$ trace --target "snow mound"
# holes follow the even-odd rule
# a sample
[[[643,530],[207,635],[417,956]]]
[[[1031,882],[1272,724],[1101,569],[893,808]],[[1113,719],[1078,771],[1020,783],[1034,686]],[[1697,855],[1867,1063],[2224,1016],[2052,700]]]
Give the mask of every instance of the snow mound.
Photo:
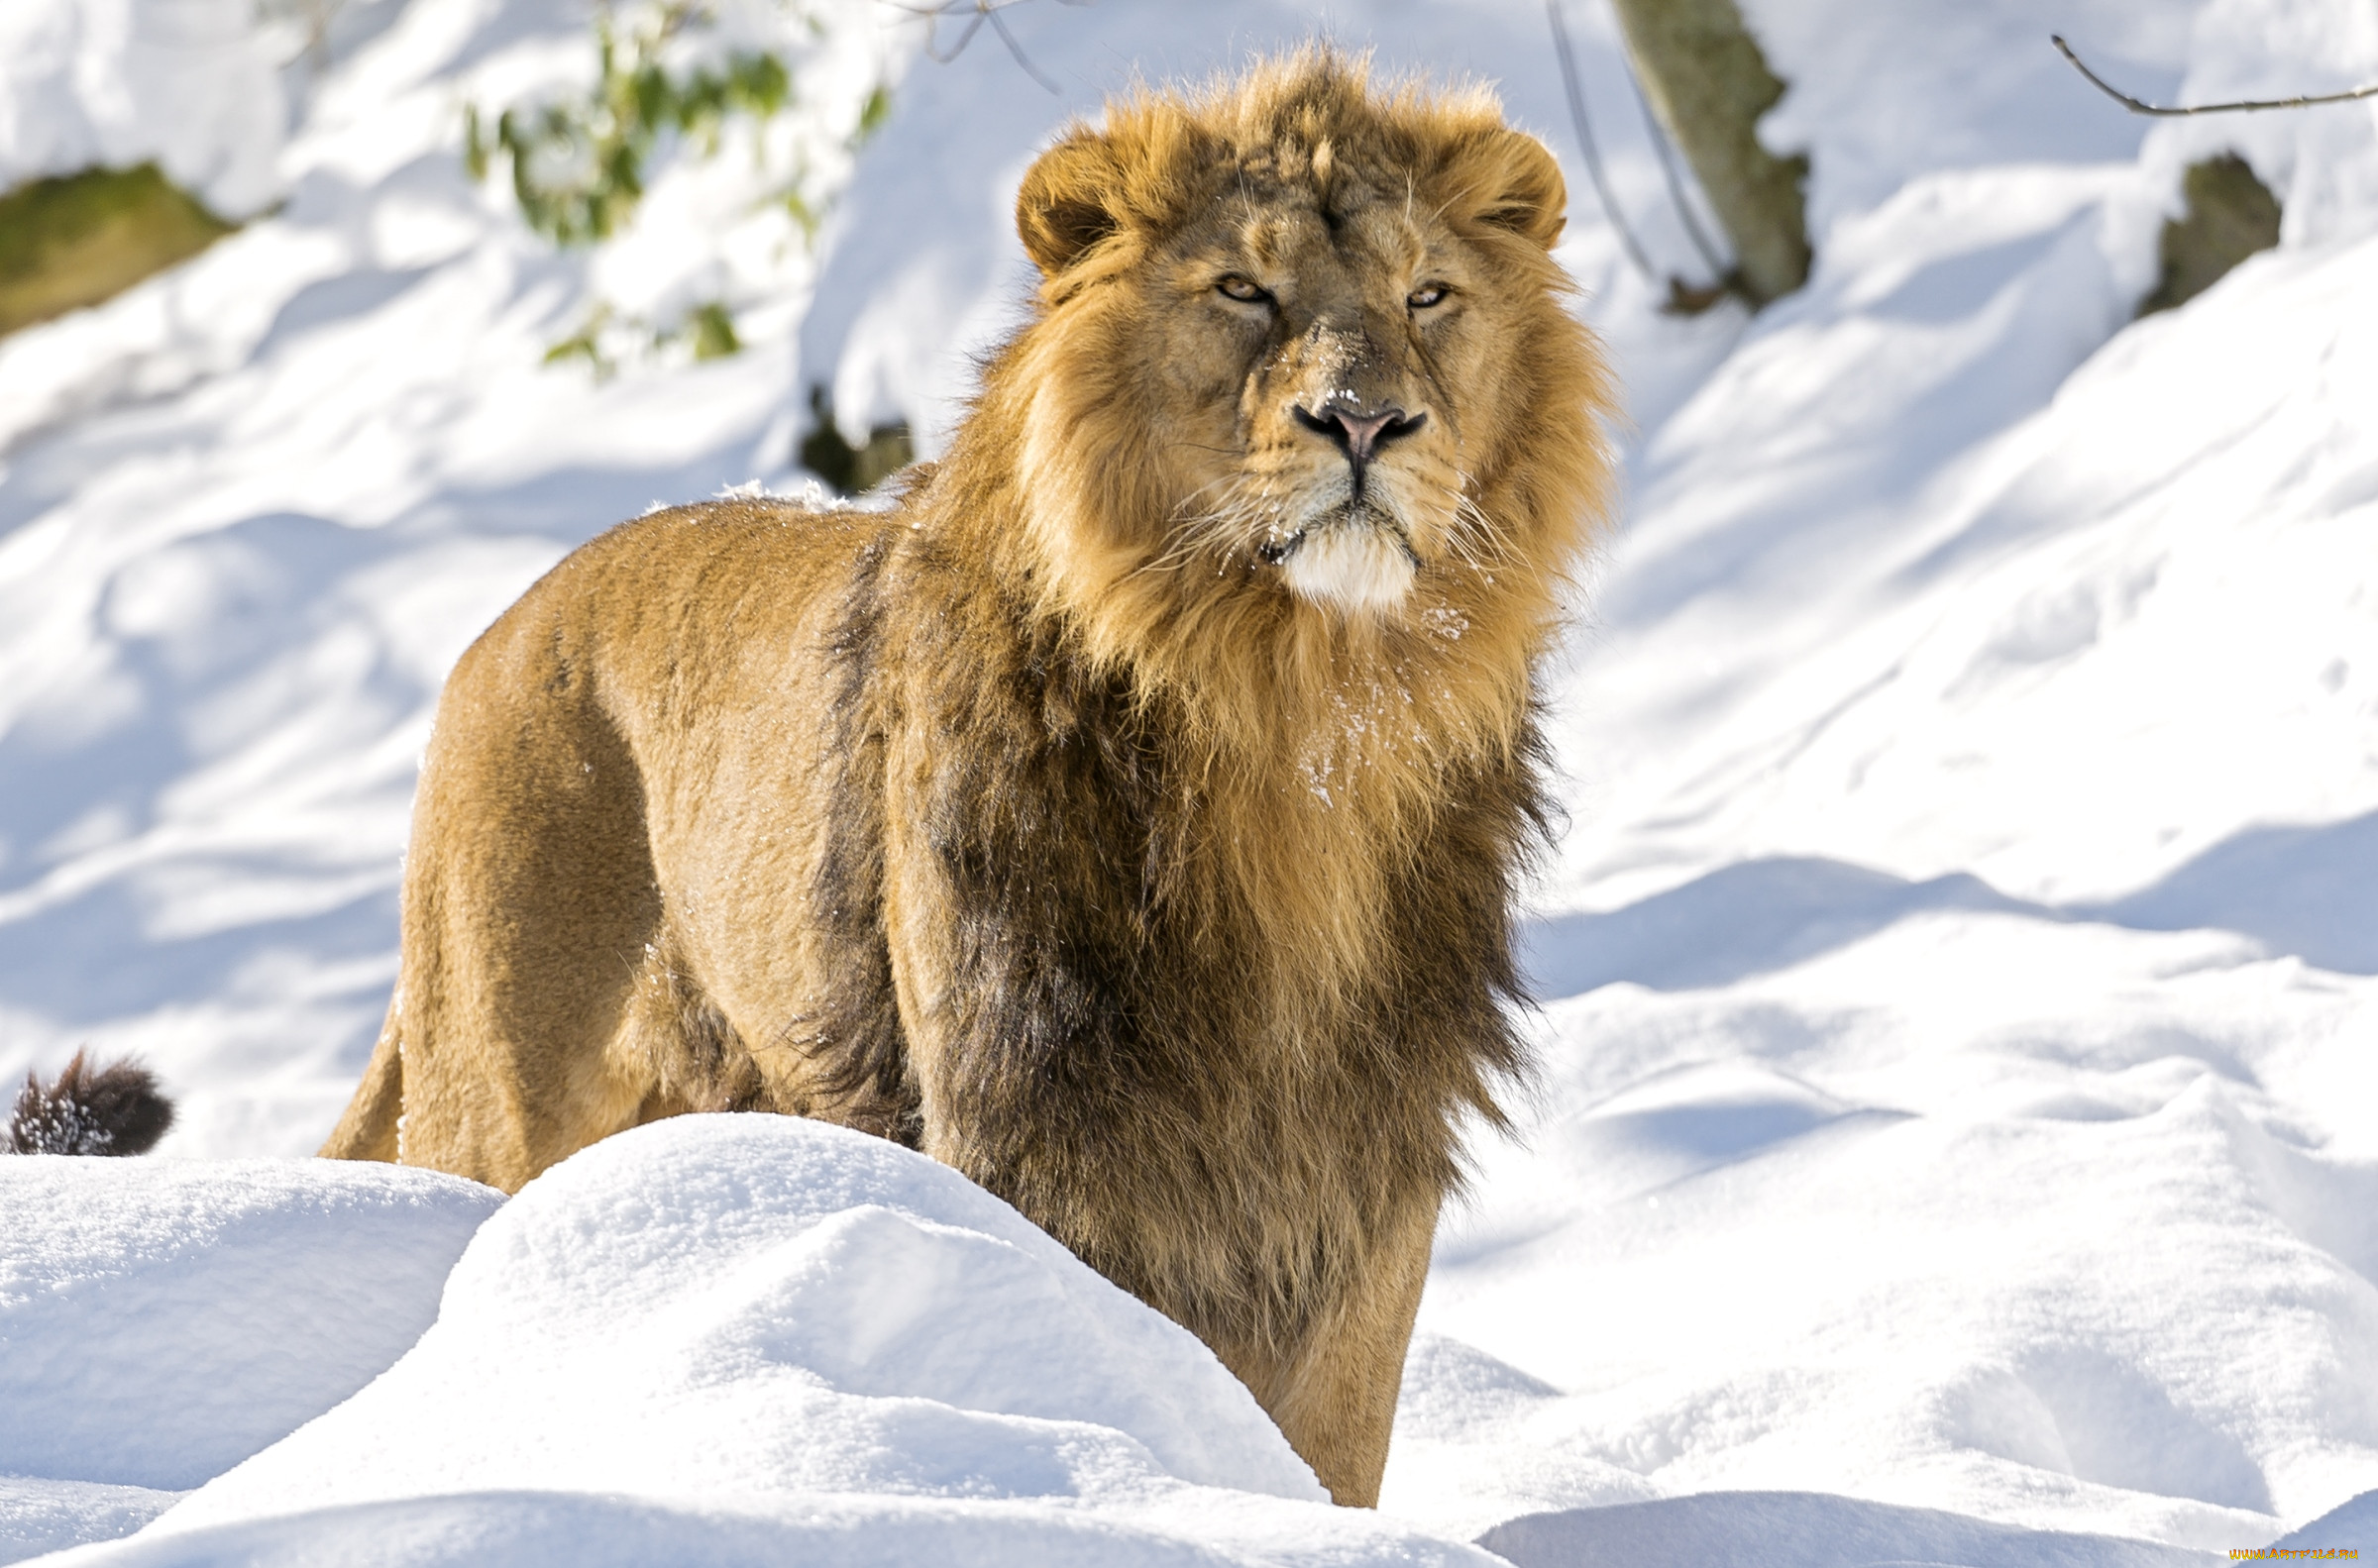
[[[11,1563],[84,1543],[109,1540],[134,1532],[177,1501],[181,1494],[167,1490],[0,1475],[0,1563]]]
[[[1363,1562],[1495,1564],[1485,1553],[1436,1542],[1440,1554],[1361,1556],[1313,1552],[1292,1539],[1234,1553],[1211,1549],[1188,1530],[1138,1527],[1101,1515],[1050,1512],[1027,1517],[997,1505],[927,1498],[887,1506],[862,1499],[818,1499],[794,1508],[682,1506],[570,1493],[490,1492],[353,1506],[162,1536],[148,1536],[52,1559],[56,1568],[94,1564],[125,1568],[233,1564],[246,1568],[317,1568],[321,1565],[503,1564],[507,1568],[771,1568],[786,1564],[864,1564],[892,1568],[942,1562],[1038,1568],[1211,1568],[1227,1563]]]
[[[690,1116],[607,1139],[537,1179],[481,1229],[451,1275],[438,1323],[364,1393],[196,1492],[136,1538],[71,1559],[90,1562],[331,1561],[363,1565],[480,1562],[916,1562],[958,1553],[975,1562],[1489,1562],[1476,1551],[1331,1505],[1244,1388],[1193,1337],[1109,1284],[999,1201],[935,1162],[846,1129],[776,1116]]]
[[[1514,1518],[1487,1532],[1480,1542],[1520,1568],[1692,1568],[1705,1563],[1754,1562],[1761,1568],[1868,1568],[1885,1563],[1957,1565],[1961,1568],[2205,1568],[2227,1559],[2214,1553],[2088,1534],[2021,1529],[1933,1511],[1897,1508],[1812,1493],[1708,1493],[1689,1498]]]
[[[2378,1554],[2378,1489],[2363,1493],[2272,1544],[2270,1550],[2301,1550],[2324,1551],[2348,1547],[2362,1554]]]
[[[399,1356],[434,1318],[441,1284],[469,1238],[503,1196],[464,1179],[396,1167],[320,1162],[223,1162],[204,1167],[32,1155],[0,1162],[0,1474],[158,1489],[193,1488],[353,1394]]]
[[[192,1488],[349,1397],[400,1355],[435,1317],[442,1282],[474,1230],[503,1200],[495,1191],[440,1173],[325,1162],[224,1162],[202,1167],[137,1161],[35,1156],[0,1161],[0,1563],[133,1531]]]

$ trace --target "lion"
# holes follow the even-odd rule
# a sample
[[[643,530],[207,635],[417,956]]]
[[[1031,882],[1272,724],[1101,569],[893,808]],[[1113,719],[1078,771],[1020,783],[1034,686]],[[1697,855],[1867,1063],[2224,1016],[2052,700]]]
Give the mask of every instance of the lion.
[[[1536,680],[1607,503],[1612,381],[1550,250],[1564,225],[1564,177],[1486,90],[1372,83],[1364,62],[1315,48],[1199,91],[1141,89],[1065,132],[1023,180],[1017,226],[1041,278],[1029,317],[984,365],[978,399],[941,460],[905,470],[882,509],[731,496],[627,522],[569,555],[467,651],[448,681],[424,763],[402,890],[400,979],[366,1077],[323,1153],[436,1167],[508,1189],[613,1131],[689,1110],[767,1110],[826,1118],[917,1147],[1004,1198],[1110,1279],[1194,1332],[1243,1381],[1340,1504],[1374,1504],[1438,1212],[1459,1179],[1461,1133],[1523,1070],[1509,900],[1545,821]]]

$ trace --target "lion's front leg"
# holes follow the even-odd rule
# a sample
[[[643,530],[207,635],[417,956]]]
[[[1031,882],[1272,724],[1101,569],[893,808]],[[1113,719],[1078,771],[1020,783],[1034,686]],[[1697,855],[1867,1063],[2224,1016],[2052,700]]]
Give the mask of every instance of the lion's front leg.
[[[1433,1197],[1416,1197],[1398,1222],[1376,1242],[1369,1265],[1354,1288],[1319,1319],[1285,1363],[1268,1409],[1291,1444],[1342,1506],[1375,1508],[1388,1453],[1404,1361],[1429,1266],[1439,1202]]]

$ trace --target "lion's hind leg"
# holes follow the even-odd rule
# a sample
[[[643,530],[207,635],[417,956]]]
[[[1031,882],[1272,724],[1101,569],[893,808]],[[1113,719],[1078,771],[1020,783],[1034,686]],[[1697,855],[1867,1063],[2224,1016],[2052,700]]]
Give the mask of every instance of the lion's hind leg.
[[[596,698],[587,666],[556,651],[564,643],[534,591],[468,652],[449,681],[423,768],[403,889],[401,974],[387,1033],[335,1144],[383,1150],[392,1131],[395,1158],[515,1190],[548,1166],[634,1121],[653,1084],[617,1043],[634,1025],[640,977],[665,938],[662,899],[648,843],[643,778],[628,744]],[[400,1127],[388,1129],[388,1098],[399,1103]]]
[[[774,1110],[780,1105],[743,1040],[693,975],[677,941],[666,937],[646,949],[620,1028],[608,1051],[617,1078],[649,1085],[633,1118],[637,1124],[688,1112]]]
[[[365,1071],[364,1078],[319,1153],[324,1158],[395,1163],[398,1158],[398,1125],[401,1112],[401,1056],[396,1037],[398,1003],[394,1001]]]

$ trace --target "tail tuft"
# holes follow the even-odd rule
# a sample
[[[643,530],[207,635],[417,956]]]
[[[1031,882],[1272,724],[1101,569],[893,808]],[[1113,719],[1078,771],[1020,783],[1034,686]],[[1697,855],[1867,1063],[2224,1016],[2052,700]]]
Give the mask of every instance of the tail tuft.
[[[86,1060],[87,1053],[80,1050],[47,1090],[33,1074],[18,1097],[3,1148],[17,1154],[127,1156],[146,1153],[169,1130],[174,1118],[173,1103],[162,1094],[153,1073],[129,1059],[95,1071]]]

